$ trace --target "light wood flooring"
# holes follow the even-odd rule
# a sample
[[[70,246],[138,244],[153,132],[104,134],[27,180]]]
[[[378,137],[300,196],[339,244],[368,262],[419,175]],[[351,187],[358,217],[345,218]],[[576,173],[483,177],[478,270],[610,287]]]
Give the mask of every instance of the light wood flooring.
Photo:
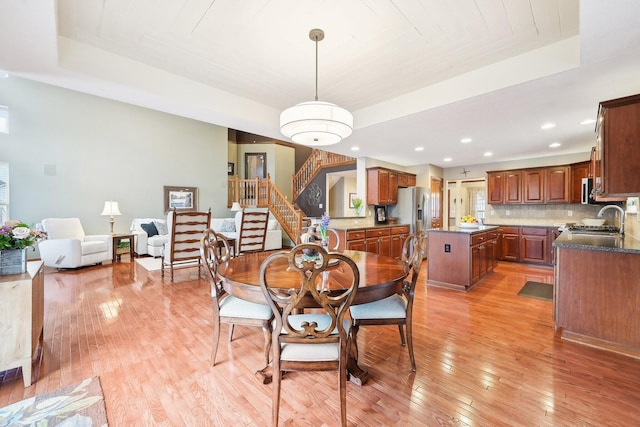
[[[554,334],[551,302],[516,296],[527,279],[552,283],[553,269],[501,262],[494,273],[468,294],[425,286],[426,269],[418,283],[414,323],[417,372],[411,372],[407,349],[400,346],[397,327],[363,327],[359,335],[360,362],[371,372],[371,379],[363,387],[349,383],[347,400],[349,425],[360,426],[452,425],[461,426],[628,426],[640,424],[640,361],[563,341]],[[38,381],[25,390],[19,368],[0,374],[0,407],[98,375],[102,383],[110,426],[263,426],[271,424],[271,385],[262,385],[253,374],[262,364],[260,328],[237,327],[233,343],[228,343],[224,325],[216,367],[210,367],[212,321],[208,281],[197,277],[197,268],[177,271],[175,283],[124,258],[122,263],[61,272],[49,271],[45,277],[45,319],[43,356],[35,363],[34,378]],[[301,426],[333,426],[339,424],[337,380],[334,372],[288,374],[283,381],[280,425]]]

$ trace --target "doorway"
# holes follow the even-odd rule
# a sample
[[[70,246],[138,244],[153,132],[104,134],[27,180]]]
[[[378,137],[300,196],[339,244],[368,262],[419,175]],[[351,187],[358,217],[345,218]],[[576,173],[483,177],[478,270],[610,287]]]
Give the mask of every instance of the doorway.
[[[245,179],[266,178],[267,165],[266,162],[266,153],[245,153]]]

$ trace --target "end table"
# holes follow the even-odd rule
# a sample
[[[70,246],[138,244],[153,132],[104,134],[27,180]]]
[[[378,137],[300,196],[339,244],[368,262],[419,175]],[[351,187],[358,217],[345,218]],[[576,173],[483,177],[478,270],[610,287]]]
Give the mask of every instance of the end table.
[[[112,237],[112,262],[120,261],[122,254],[129,254],[131,260],[135,259],[134,258],[134,234],[113,234]]]

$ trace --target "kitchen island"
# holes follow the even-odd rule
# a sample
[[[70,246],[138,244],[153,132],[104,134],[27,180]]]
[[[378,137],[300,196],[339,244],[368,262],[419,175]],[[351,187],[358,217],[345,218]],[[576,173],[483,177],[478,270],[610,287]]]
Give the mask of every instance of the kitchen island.
[[[630,236],[625,236],[606,234],[586,235],[569,232],[563,232],[553,244],[556,250],[554,298],[554,318],[556,329],[560,332],[562,339],[635,357],[640,359],[640,288],[639,284],[640,272],[640,241]]]
[[[474,287],[483,279],[492,273],[497,262],[498,244],[498,226],[479,226],[475,228],[453,227],[447,230],[441,229],[428,229],[428,245],[427,284],[462,291],[468,291]]]

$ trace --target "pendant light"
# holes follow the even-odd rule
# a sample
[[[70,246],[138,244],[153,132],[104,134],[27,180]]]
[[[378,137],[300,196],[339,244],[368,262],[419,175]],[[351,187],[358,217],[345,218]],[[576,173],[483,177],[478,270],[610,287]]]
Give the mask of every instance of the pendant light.
[[[352,134],[353,126],[353,117],[350,112],[331,103],[318,101],[318,42],[324,39],[324,31],[320,29],[312,29],[309,34],[309,38],[316,43],[316,73],[315,100],[298,104],[283,111],[280,116],[280,128],[283,135],[290,138],[296,143],[309,146],[323,146],[335,144]]]

